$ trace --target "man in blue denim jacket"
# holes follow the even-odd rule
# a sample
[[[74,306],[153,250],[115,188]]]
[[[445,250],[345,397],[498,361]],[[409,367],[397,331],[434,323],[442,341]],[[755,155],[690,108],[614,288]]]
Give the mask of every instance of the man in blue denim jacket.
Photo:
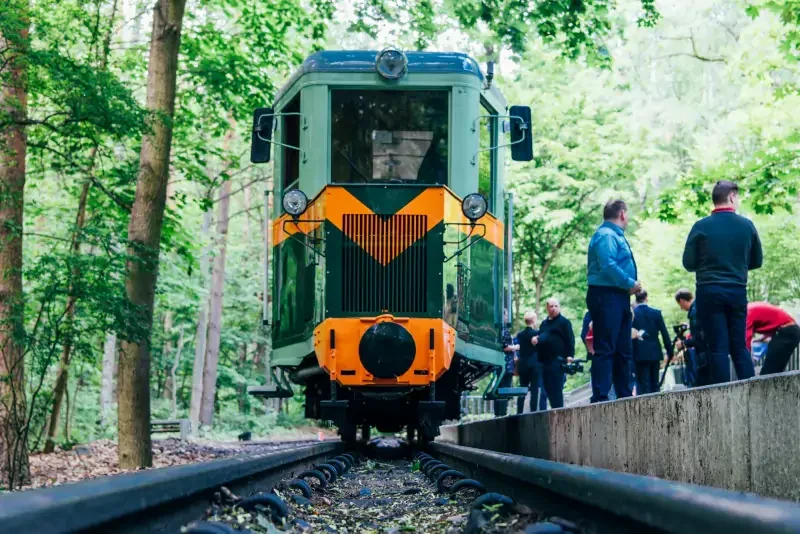
[[[592,318],[594,354],[591,367],[592,403],[607,401],[612,382],[618,398],[624,398],[632,395],[630,384],[630,370],[632,358],[632,315],[630,303],[630,295],[640,290],[642,286],[637,280],[637,267],[630,247],[623,234],[628,223],[627,206],[623,200],[615,200],[607,203],[604,208],[604,221],[590,241],[588,253],[588,278],[587,307]]]

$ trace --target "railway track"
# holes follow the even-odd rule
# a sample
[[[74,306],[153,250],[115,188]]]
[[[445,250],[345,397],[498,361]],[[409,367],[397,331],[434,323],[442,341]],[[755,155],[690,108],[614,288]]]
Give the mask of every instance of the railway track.
[[[585,532],[680,532],[771,533],[800,532],[800,506],[793,503],[760,498],[756,496],[440,443],[433,443],[411,463],[407,447],[396,452],[373,450],[372,458],[356,466],[340,441],[325,441],[240,456],[190,465],[151,470],[0,496],[0,531],[17,533],[106,532],[181,532],[221,534],[247,528],[252,532],[276,532],[265,524],[268,520],[279,525],[278,532]]]
[[[581,532],[628,532],[723,533],[762,534],[800,532],[800,504],[764,498],[754,495],[581,466],[560,463],[443,443],[433,443],[429,451],[433,457],[467,476],[480,480],[486,487],[492,489],[545,514],[562,517],[574,523]]]

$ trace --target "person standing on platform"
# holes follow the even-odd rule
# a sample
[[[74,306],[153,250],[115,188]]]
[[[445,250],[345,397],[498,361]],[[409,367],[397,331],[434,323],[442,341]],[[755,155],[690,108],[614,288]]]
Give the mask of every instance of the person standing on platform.
[[[778,307],[765,302],[757,302],[748,304],[746,327],[746,341],[748,349],[751,349],[754,334],[760,334],[770,339],[767,346],[767,350],[761,370],[759,375],[765,375],[784,372],[792,354],[800,344],[800,327],[789,313]]]
[[[575,341],[571,323],[561,313],[559,300],[552,298],[547,300],[547,308],[548,318],[542,322],[538,336],[532,338],[531,343],[538,348],[539,358],[542,368],[542,383],[552,408],[564,407],[563,390],[565,374],[561,363],[573,361]]]
[[[594,234],[589,245],[587,275],[588,280],[587,305],[592,318],[594,355],[591,368],[592,394],[591,403],[608,401],[612,382],[619,399],[632,396],[630,384],[632,349],[631,331],[632,327],[632,315],[629,296],[641,290],[641,284],[637,279],[637,270],[632,251],[624,235],[629,220],[627,206],[623,200],[613,200],[606,204],[603,211],[604,221]]]
[[[669,358],[673,356],[673,349],[669,333],[660,310],[648,306],[648,295],[646,291],[642,290],[635,295],[637,305],[634,312],[633,327],[639,334],[633,342],[633,357],[635,365],[636,381],[638,385],[638,395],[659,392],[659,380],[660,362],[664,359],[664,355],[661,340]]]
[[[693,293],[688,289],[683,288],[676,292],[674,298],[681,309],[687,313],[690,337],[683,341],[678,340],[675,348],[679,350],[684,349],[684,359],[689,379],[690,386],[703,386],[709,384],[709,378],[707,361],[707,352],[702,331],[697,321],[696,303]]]
[[[541,379],[541,366],[538,359],[537,347],[532,343],[532,339],[540,333],[536,328],[537,324],[537,317],[535,311],[527,311],[524,316],[526,327],[516,335],[519,349],[519,357],[517,363],[520,387],[527,387],[530,394],[530,411],[536,411],[539,404],[539,395]],[[517,413],[523,413],[525,397],[518,397],[517,402],[518,408]]]
[[[509,330],[508,315],[507,310],[504,310],[503,325],[501,332],[501,341],[505,358],[504,357],[505,372],[502,376],[498,388],[506,388],[512,385],[514,373],[514,353],[520,348],[514,344]],[[507,416],[508,404],[508,399],[494,399],[494,412],[495,416]]]
[[[683,265],[687,271],[696,273],[696,290],[698,319],[705,336],[708,352],[709,379],[711,384],[722,383],[731,381],[729,359],[730,354],[738,380],[755,376],[754,367],[746,344],[747,294],[748,271],[760,268],[763,262],[762,247],[758,233],[752,222],[736,213],[739,206],[738,185],[729,181],[719,181],[715,186],[712,193],[714,208],[712,214],[695,223],[688,236],[683,256]]]

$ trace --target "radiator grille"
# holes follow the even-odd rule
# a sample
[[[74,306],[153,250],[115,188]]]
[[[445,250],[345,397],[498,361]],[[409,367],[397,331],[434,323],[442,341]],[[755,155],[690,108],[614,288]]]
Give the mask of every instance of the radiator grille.
[[[426,312],[427,268],[427,217],[423,215],[396,215],[386,218],[372,214],[343,215],[343,232],[349,239],[344,240],[342,254],[342,304],[344,312],[357,313],[422,313]]]

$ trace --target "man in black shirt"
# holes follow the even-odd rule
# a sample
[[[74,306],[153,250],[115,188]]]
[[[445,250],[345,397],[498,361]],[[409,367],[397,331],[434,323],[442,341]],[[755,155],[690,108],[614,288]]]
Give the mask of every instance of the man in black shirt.
[[[536,328],[536,313],[532,311],[527,311],[524,317],[526,327],[516,335],[519,349],[519,357],[517,362],[520,387],[528,387],[530,394],[530,411],[537,411],[539,400],[539,386],[541,379],[541,366],[538,360],[537,347],[532,343],[532,339],[540,333]],[[520,397],[517,399],[518,407],[518,413],[523,413],[525,397]]]
[[[575,339],[570,321],[561,315],[560,304],[557,299],[553,298],[547,300],[547,308],[548,318],[541,324],[539,335],[532,339],[532,343],[538,347],[539,359],[542,366],[543,386],[547,394],[552,408],[558,408],[563,407],[563,396],[564,372],[561,366],[564,361],[571,362],[574,356]]]
[[[729,181],[720,181],[714,187],[712,197],[715,207],[711,215],[695,223],[687,239],[683,256],[683,264],[687,271],[696,273],[697,316],[708,348],[709,379],[711,384],[730,382],[729,353],[739,380],[754,377],[754,366],[747,347],[745,337],[747,310],[747,290],[748,271],[760,268],[763,262],[762,248],[757,230],[751,221],[735,213],[739,203],[738,185]]]

